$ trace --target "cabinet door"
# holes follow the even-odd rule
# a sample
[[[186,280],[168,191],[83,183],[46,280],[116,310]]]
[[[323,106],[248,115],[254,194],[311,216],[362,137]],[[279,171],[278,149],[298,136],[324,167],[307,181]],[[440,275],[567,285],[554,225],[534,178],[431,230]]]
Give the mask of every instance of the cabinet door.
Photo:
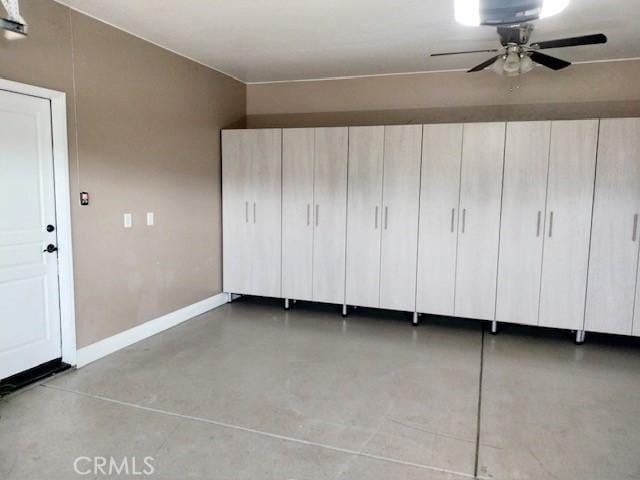
[[[637,273],[636,287],[635,306],[634,312],[633,331],[633,336],[640,336],[640,263],[639,265],[639,269]],[[640,233],[636,233],[636,240],[639,234]],[[640,226],[637,226],[636,229],[640,229]]]
[[[549,147],[551,127],[551,122],[516,122],[507,124],[506,135],[500,240],[496,309],[496,321],[534,325],[538,323],[538,315],[543,244],[543,230],[549,158]]]
[[[547,201],[547,208],[540,304],[539,325],[551,327],[579,330],[583,329],[593,197],[598,127],[598,120],[552,122]]]
[[[415,311],[417,246],[418,236],[421,150],[422,132],[422,125],[385,126],[383,188],[382,233],[380,276],[380,308]]]
[[[252,166],[252,190],[253,200],[252,209],[251,256],[252,269],[251,278],[251,291],[252,295],[279,297],[281,293],[281,138],[281,129],[247,130],[247,146]]]
[[[416,308],[418,312],[450,316],[454,314],[455,269],[458,226],[457,220],[460,190],[460,170],[462,150],[463,124],[444,124],[440,125],[423,125],[420,209]]]
[[[383,166],[384,127],[350,127],[349,132],[349,159],[347,217],[347,257],[346,280],[346,303],[352,305],[378,307],[379,301],[380,251],[381,233],[381,210]]]
[[[223,199],[222,203],[223,215],[223,288],[225,292],[244,294],[251,294],[251,230],[250,226],[252,202],[251,183],[251,162],[246,139],[249,134],[243,130],[224,130],[222,134],[222,181]]]
[[[585,325],[585,330],[627,335],[631,334],[638,263],[638,240],[633,238],[635,219],[640,212],[640,119],[602,119],[600,123],[591,243],[589,267]]]
[[[315,133],[315,144],[314,191],[315,207],[312,213],[314,226],[313,253],[313,301],[343,304],[344,300],[345,284],[346,220],[347,190],[348,128],[316,128]]]
[[[314,201],[313,197],[315,134],[314,129],[284,129],[282,143],[282,183],[283,202],[282,207],[282,297],[304,300],[312,300],[313,235],[312,212]]]
[[[505,132],[505,123],[464,124],[461,182],[459,229],[455,301],[455,316],[489,320],[493,320],[495,316],[496,286],[501,198]]]

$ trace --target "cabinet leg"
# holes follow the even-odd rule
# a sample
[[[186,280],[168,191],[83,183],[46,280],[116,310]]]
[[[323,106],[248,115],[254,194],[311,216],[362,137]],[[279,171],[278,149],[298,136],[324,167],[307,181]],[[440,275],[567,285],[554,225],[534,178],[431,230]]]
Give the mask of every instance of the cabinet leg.
[[[575,343],[578,345],[580,345],[584,343],[585,339],[585,333],[587,333],[583,330],[577,330],[576,333]]]
[[[348,314],[347,309],[347,305],[345,304],[343,304],[342,309],[342,315],[343,317],[347,317]]]
[[[496,335],[497,334],[498,326],[498,322],[496,321],[492,321],[491,324],[491,329],[490,331],[492,335]]]
[[[284,308],[285,310],[289,310],[290,309],[290,305],[289,300],[290,299],[286,298],[284,300]]]
[[[413,312],[412,320],[412,324],[413,326],[417,326],[419,323],[418,313],[417,312]]]

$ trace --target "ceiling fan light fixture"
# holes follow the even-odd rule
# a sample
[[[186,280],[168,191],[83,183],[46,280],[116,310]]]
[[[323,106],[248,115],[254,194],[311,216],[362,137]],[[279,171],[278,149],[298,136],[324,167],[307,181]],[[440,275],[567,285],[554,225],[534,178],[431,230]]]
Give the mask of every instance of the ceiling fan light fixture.
[[[478,26],[481,24],[480,11],[480,0],[455,0],[454,13],[456,21],[462,25],[471,26]]]
[[[546,18],[557,14],[563,11],[568,5],[570,0],[544,0],[539,18]]]
[[[535,64],[527,54],[523,54],[520,60],[520,74],[524,74],[529,72],[534,68]]]

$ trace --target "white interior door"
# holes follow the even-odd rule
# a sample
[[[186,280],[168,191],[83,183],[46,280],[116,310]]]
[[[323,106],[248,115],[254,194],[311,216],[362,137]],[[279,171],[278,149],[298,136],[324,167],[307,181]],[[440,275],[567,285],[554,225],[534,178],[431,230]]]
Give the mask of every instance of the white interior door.
[[[57,246],[54,189],[50,101],[0,90],[0,379],[4,378],[61,357],[61,341],[57,253],[42,252],[49,245]]]
[[[313,196],[314,170],[315,130],[310,128],[283,129],[282,176],[282,193],[283,197],[282,216],[282,297],[287,298],[305,300],[312,300],[313,237],[312,213],[314,202]]]
[[[459,226],[455,302],[455,316],[489,320],[493,320],[495,316],[496,285],[503,164],[505,135],[505,123],[464,124],[461,182]]]
[[[381,223],[381,212],[383,169],[384,127],[350,127],[349,132],[349,158],[347,214],[347,256],[346,279],[346,304],[374,307],[379,307]]]
[[[640,211],[640,118],[623,119],[601,119],[596,176],[585,321],[585,330],[627,335],[631,335],[638,264],[638,233],[634,231]]]
[[[547,186],[547,177],[549,161],[549,147],[551,128],[551,122],[515,122],[507,124],[501,222],[496,314],[496,321],[534,325],[538,323],[538,315],[544,231],[543,227]]]
[[[462,149],[463,124],[442,124],[440,125],[424,125],[423,130],[418,261],[416,308],[418,312],[450,316],[454,314],[455,268],[458,227],[457,217],[460,191],[460,173]]]
[[[640,336],[640,263],[639,268],[637,275],[636,286],[635,307],[634,311],[633,332],[633,336]],[[639,226],[635,228],[640,228],[640,226]]]
[[[255,295],[275,297],[281,296],[281,227],[282,168],[281,164],[282,156],[281,152],[282,142],[280,129],[261,129],[249,131],[248,146],[249,146],[252,171],[251,181],[253,198],[252,210],[251,257],[251,293]]]
[[[583,329],[592,211],[598,129],[598,120],[583,120],[579,121],[552,121],[547,200],[547,228],[545,233],[539,318],[539,325],[577,330]],[[550,229],[551,214],[554,223]]]
[[[252,294],[251,279],[252,219],[253,199],[251,189],[251,152],[249,148],[252,132],[243,130],[227,130],[222,132],[222,151],[223,213],[223,277],[224,291],[229,293]]]
[[[408,126],[385,126],[382,225],[382,235],[380,277],[380,307],[389,309],[415,311],[417,246],[418,238],[422,125],[410,125]]]
[[[345,289],[346,218],[347,198],[348,132],[348,128],[315,128],[314,207],[313,214],[314,233],[313,244],[313,301],[343,304]]]

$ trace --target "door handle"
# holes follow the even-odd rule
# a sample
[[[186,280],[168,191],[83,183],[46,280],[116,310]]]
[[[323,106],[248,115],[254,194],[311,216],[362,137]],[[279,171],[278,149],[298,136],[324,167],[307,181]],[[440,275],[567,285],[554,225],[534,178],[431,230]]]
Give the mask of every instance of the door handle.
[[[306,207],[306,225],[309,226],[310,224],[310,204],[307,204]]]
[[[451,211],[451,224],[450,229],[451,233],[454,233],[455,224],[454,226],[455,218],[455,208],[452,208]]]
[[[632,241],[635,242],[637,238],[638,226],[639,215],[635,213],[634,218],[634,223],[633,228]]]
[[[540,235],[541,220],[541,216],[542,212],[540,211],[538,211],[537,216],[537,222],[536,233],[536,237],[539,237]]]
[[[256,202],[253,202],[253,222],[255,225],[256,221]]]
[[[553,233],[553,226],[554,212],[552,211],[550,212],[549,229],[549,238],[551,238]]]
[[[248,211],[248,201],[245,201],[245,222],[247,223],[249,222]]]
[[[375,208],[374,224],[374,228],[377,229],[378,227],[378,214],[379,208],[377,205]]]
[[[462,218],[462,231],[463,235],[465,233],[466,225],[466,209],[463,209]]]
[[[43,252],[50,253],[56,252],[58,249],[55,245],[51,244],[49,244],[43,251]]]
[[[384,229],[387,230],[388,228],[388,206],[385,206],[384,219]]]
[[[315,222],[316,228],[319,224],[319,204],[316,204],[315,209]]]

